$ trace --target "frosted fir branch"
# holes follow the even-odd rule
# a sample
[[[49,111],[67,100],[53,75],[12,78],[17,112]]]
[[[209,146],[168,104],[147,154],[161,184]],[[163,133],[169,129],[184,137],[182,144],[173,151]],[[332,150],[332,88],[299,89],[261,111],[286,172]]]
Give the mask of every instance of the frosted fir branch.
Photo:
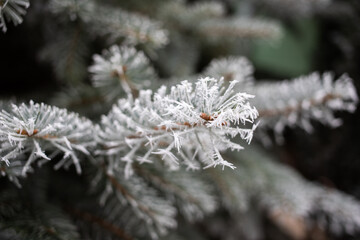
[[[264,160],[268,160],[263,166],[263,171],[266,171],[267,178],[270,179],[272,183],[260,190],[260,197],[262,204],[274,212],[283,211],[287,211],[294,216],[303,218],[306,222],[311,222],[313,218],[320,226],[327,229],[331,232],[337,234],[341,234],[345,233],[350,234],[359,233],[360,225],[360,202],[351,196],[334,189],[330,189],[320,185],[311,183],[306,181],[294,171],[288,167],[282,166],[268,159]]]
[[[319,214],[317,221],[321,227],[330,229],[331,232],[337,235],[342,235],[340,234],[346,233],[350,234],[359,233],[360,223],[360,204],[358,200],[351,196],[335,190],[327,189],[317,186],[318,196],[314,200],[315,204],[314,205],[314,211]]]
[[[50,12],[56,15],[57,15],[63,19],[71,19],[69,20],[74,21],[80,19],[81,19],[86,22],[87,22],[91,21],[92,15],[97,9],[96,10],[97,7],[95,1],[91,0],[50,0],[48,5]]]
[[[131,235],[118,226],[123,226],[126,224],[115,224],[105,218],[96,215],[90,212],[72,208],[67,208],[67,212],[78,220],[78,228],[85,231],[89,233],[93,236],[97,236],[93,239],[103,240],[101,239],[111,239],[111,237],[115,236],[121,239],[126,240],[132,240],[134,239]],[[124,208],[124,213],[126,210]]]
[[[152,48],[158,48],[162,47],[168,43],[168,35],[167,31],[163,29],[161,24],[142,15],[128,12],[118,7],[114,8],[102,5],[90,0],[82,0],[78,1],[72,0],[51,0],[49,7],[51,12],[61,17],[67,16],[71,21],[80,20],[85,24],[86,24],[91,34],[105,36],[109,43],[113,44],[125,40],[125,44],[131,44],[133,45],[142,44]]]
[[[1,161],[5,162],[9,167],[21,153],[28,153],[28,158],[22,169],[22,175],[25,176],[28,171],[31,170],[31,165],[38,159],[43,159],[37,162],[40,165],[51,159],[45,152],[51,152],[51,157],[63,152],[63,158],[54,167],[59,168],[63,166],[68,167],[73,163],[78,173],[81,173],[80,161],[76,152],[80,152],[85,154],[89,154],[87,148],[92,147],[95,143],[93,139],[93,125],[91,121],[84,118],[80,118],[77,114],[67,112],[67,110],[49,106],[44,104],[38,104],[31,101],[29,104],[22,104],[19,106],[13,105],[12,110],[8,112],[3,110],[0,114],[0,125]]]
[[[208,76],[212,76],[216,78],[220,78],[223,77],[225,81],[229,82],[233,80],[237,80],[241,84],[237,85],[249,84],[253,82],[253,78],[254,68],[250,61],[244,57],[229,57],[223,58],[213,60],[205,70],[203,74]]]
[[[89,67],[89,71],[92,75],[91,78],[93,85],[103,91],[103,94],[110,102],[120,97],[122,93],[132,94],[137,97],[139,89],[150,86],[151,82],[157,78],[155,71],[151,65],[149,60],[142,52],[138,52],[135,48],[125,46],[121,47],[114,45],[108,50],[104,50],[102,55],[94,55],[94,64]]]
[[[15,240],[24,239],[70,239],[77,240],[81,238],[77,228],[72,220],[63,211],[62,207],[45,202],[43,198],[33,197],[37,194],[42,193],[37,187],[32,185],[30,189],[24,189],[17,191],[19,189],[2,189],[2,193],[0,199],[0,238],[3,239]],[[27,190],[34,194],[29,198],[24,198],[24,194]]]
[[[152,162],[155,155],[159,155],[171,169],[177,169],[179,164],[185,164],[188,168],[197,169],[201,162],[205,167],[226,166],[233,168],[232,164],[224,159],[220,153],[226,149],[239,150],[244,147],[230,140],[237,136],[250,143],[256,125],[254,122],[258,114],[255,108],[251,106],[248,101],[252,96],[245,93],[234,93],[233,89],[238,81],[232,81],[227,88],[223,87],[223,81],[211,78],[201,78],[194,84],[185,81],[171,88],[170,93],[167,93],[167,89],[163,86],[154,94],[149,90],[140,92],[138,98],[134,100],[130,97],[119,101],[107,116],[103,116],[101,123],[98,127],[98,141],[105,149],[98,154],[117,155],[129,165],[124,173],[128,176],[132,174],[131,165],[134,161],[145,162]],[[245,125],[241,129],[239,125]]]
[[[149,234],[153,239],[157,239],[158,236],[166,234],[169,228],[174,228],[177,226],[177,222],[175,218],[177,211],[170,200],[163,198],[157,190],[149,185],[149,183],[143,179],[135,175],[130,178],[125,178],[123,170],[124,163],[120,163],[122,167],[119,167],[119,162],[116,156],[111,156],[106,159],[107,163],[107,166],[100,170],[99,174],[105,181],[105,186],[98,186],[98,188],[104,189],[100,198],[100,203],[104,208],[104,210],[110,213],[109,219],[117,220],[123,213],[123,207],[129,206],[132,210],[131,214],[142,220],[147,227]],[[119,205],[121,207],[114,207]]]
[[[281,28],[277,22],[263,19],[239,17],[239,18],[210,19],[203,22],[198,25],[197,30],[205,37],[210,41],[220,41],[238,39],[257,38],[276,39],[282,36],[282,32]]]
[[[334,81],[333,75],[329,73],[322,74],[314,73],[307,76],[300,77],[295,79],[278,83],[261,83],[247,89],[247,91],[257,96],[252,102],[258,109],[262,120],[260,126],[263,129],[273,129],[281,142],[281,134],[286,126],[293,127],[298,126],[304,129],[308,132],[314,131],[311,124],[312,119],[319,121],[324,124],[334,127],[341,125],[341,120],[335,117],[333,112],[337,110],[347,111],[351,112],[355,111],[358,100],[356,91],[351,79],[346,75],[341,76],[338,80]]]
[[[328,229],[332,232],[338,234],[344,233],[351,234],[358,233],[360,226],[360,202],[352,197],[335,189],[330,189],[320,185],[309,182],[304,179],[295,171],[291,168],[275,161],[269,155],[261,149],[252,145],[247,151],[243,151],[237,154],[236,158],[242,159],[236,162],[237,170],[224,173],[219,173],[219,169],[213,169],[210,174],[221,193],[223,200],[231,211],[248,211],[255,199],[259,205],[270,213],[284,213],[309,223],[315,220],[320,226]]]
[[[0,174],[2,177],[6,177],[19,188],[23,187],[22,186],[20,182],[20,179],[24,177],[23,173],[23,169],[27,161],[28,156],[27,156],[23,153],[18,155],[13,159],[12,160],[10,165],[9,162],[5,161],[0,161]],[[2,143],[1,142],[0,147],[2,150],[0,153],[5,155],[6,154],[12,149],[12,146],[8,143]],[[30,173],[34,171],[33,170],[30,166],[26,173]]]
[[[22,16],[26,14],[26,10],[30,5],[29,0],[1,0],[0,3],[0,29],[4,32],[8,31],[7,30],[6,21],[4,20],[11,21],[12,21],[15,26],[22,23],[23,19]]]
[[[213,187],[202,179],[198,175],[186,170],[172,171],[163,171],[161,165],[155,168],[153,163],[152,165],[135,165],[134,170],[136,174],[142,177],[160,190],[166,195],[168,199],[174,199],[176,205],[179,209],[179,212],[183,215],[190,221],[198,220],[202,218],[207,214],[214,212],[217,207],[217,200],[216,200]]]
[[[219,2],[210,1],[208,2],[197,2],[188,6],[184,1],[172,1],[162,6],[160,10],[160,16],[166,22],[170,21],[177,25],[187,28],[194,28],[194,24],[195,22],[199,23],[200,22],[208,19],[217,18],[221,17],[225,15],[225,7]]]
[[[92,25],[93,30],[98,34],[106,36],[109,42],[113,44],[118,42],[123,39],[125,44],[134,45],[143,44],[152,48],[160,48],[164,46],[168,43],[168,32],[163,28],[161,23],[150,19],[148,17],[138,14],[127,12],[121,9],[115,9],[108,7],[102,7],[93,20]]]

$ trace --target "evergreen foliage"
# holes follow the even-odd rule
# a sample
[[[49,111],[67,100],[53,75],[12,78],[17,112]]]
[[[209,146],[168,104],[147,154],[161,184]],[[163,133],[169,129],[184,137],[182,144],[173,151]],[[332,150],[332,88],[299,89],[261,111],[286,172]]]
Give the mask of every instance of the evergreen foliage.
[[[64,89],[46,103],[24,103],[0,102],[0,172],[3,177],[0,198],[0,239],[38,240],[57,239],[210,239],[212,234],[198,229],[209,229],[218,219],[244,223],[242,235],[243,239],[261,239],[262,225],[260,218],[265,216],[293,239],[305,239],[309,226],[316,226],[328,235],[358,234],[360,229],[360,202],[350,195],[304,179],[296,170],[278,161],[266,147],[284,143],[284,132],[288,127],[303,129],[308,133],[316,131],[313,126],[317,121],[335,129],[343,123],[337,111],[353,113],[357,109],[358,97],[353,80],[346,73],[336,80],[333,73],[316,73],[278,82],[258,79],[254,74],[255,68],[245,55],[249,53],[248,47],[255,41],[266,39],[269,44],[282,38],[281,19],[298,18],[324,12],[332,3],[327,0],[298,1],[272,0],[212,2],[161,1],[121,1],[49,0],[29,17],[39,17],[42,13],[50,20],[43,24],[44,45],[38,57],[53,66],[53,73]],[[6,33],[8,21],[19,25],[30,2],[26,0],[0,0],[0,28]],[[257,16],[257,7],[274,16],[280,16],[278,20]],[[210,62],[198,63],[204,55],[204,49],[209,52]],[[223,235],[225,240],[240,236],[230,231]],[[282,222],[282,218],[298,223],[298,228]],[[283,14],[282,9],[289,10],[294,16]]]

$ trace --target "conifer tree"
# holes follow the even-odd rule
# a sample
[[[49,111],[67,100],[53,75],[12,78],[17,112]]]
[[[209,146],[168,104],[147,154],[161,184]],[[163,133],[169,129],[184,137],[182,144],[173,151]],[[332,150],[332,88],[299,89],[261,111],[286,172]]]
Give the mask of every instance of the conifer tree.
[[[40,61],[49,64],[58,83],[64,88],[43,102],[2,99],[0,106],[0,170],[1,174],[0,215],[0,239],[38,240],[53,239],[240,239],[263,239],[265,232],[261,218],[264,216],[291,239],[309,239],[310,229],[319,228],[325,236],[358,235],[360,228],[360,202],[350,195],[318,183],[308,181],[291,167],[279,161],[278,156],[268,149],[285,142],[284,132],[292,127],[312,134],[319,122],[329,128],[339,127],[343,123],[337,112],[356,112],[358,97],[352,78],[346,73],[337,77],[331,72],[315,72],[282,81],[261,80],[254,74],[255,68],[248,58],[252,44],[259,42],[275,43],[286,36],[284,23],[289,19],[300,19],[327,13],[333,4],[331,0],[276,0],[206,1],[164,0],[146,1],[47,0],[41,1],[15,0],[0,0],[0,27],[3,32],[1,37],[6,38],[9,30],[19,31],[11,25],[20,25],[25,17],[25,25],[40,29],[44,44],[38,54]],[[218,234],[211,228],[219,226]],[[206,64],[202,59],[211,59]],[[38,22],[42,17],[46,22]]]

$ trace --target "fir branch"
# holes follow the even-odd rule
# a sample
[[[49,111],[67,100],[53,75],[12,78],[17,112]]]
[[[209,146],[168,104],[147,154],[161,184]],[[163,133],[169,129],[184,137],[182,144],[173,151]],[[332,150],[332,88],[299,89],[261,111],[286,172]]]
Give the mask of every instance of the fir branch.
[[[257,38],[276,39],[281,37],[282,31],[278,23],[273,21],[265,20],[261,19],[240,17],[238,18],[210,19],[199,24],[197,28],[199,32],[206,38],[210,41],[214,41],[217,42],[227,40],[236,39]]]
[[[165,20],[164,22],[179,26],[186,29],[190,29],[194,28],[194,22],[201,22],[210,19],[223,17],[225,14],[225,9],[224,5],[219,2],[210,1],[208,2],[196,2],[190,5],[186,5],[185,1],[172,1],[168,3],[163,5],[159,11],[160,18]]]
[[[188,171],[181,170],[173,172],[164,172],[162,168],[146,167],[143,165],[135,165],[134,169],[136,174],[146,179],[167,195],[175,196],[177,200],[176,203],[179,208],[181,213],[190,221],[201,219],[207,214],[211,213],[216,209],[217,205],[216,200],[213,194],[213,189],[204,180]]]
[[[207,67],[204,71],[203,74],[208,76],[212,76],[216,78],[220,78],[223,77],[225,81],[229,82],[233,80],[236,80],[240,82],[238,85],[239,89],[241,88],[243,84],[249,84],[253,83],[253,76],[254,68],[250,61],[244,57],[229,57],[223,58],[213,60]]]
[[[166,94],[166,87],[161,87],[153,96],[151,91],[140,91],[139,97],[135,100],[131,98],[119,100],[110,113],[102,118],[102,122],[98,129],[98,135],[99,143],[104,146],[104,150],[97,153],[108,155],[123,155],[121,159],[127,163],[130,169],[131,164],[136,160],[142,162],[152,162],[152,155],[159,155],[172,168],[178,168],[179,157],[188,168],[198,168],[198,161],[204,163],[206,168],[218,165],[233,167],[230,163],[223,159],[220,152],[227,149],[238,150],[243,149],[240,145],[231,141],[227,136],[234,137],[238,135],[243,139],[250,143],[255,125],[250,128],[238,128],[240,124],[252,124],[257,116],[257,111],[246,102],[253,96],[243,93],[233,94],[233,89],[237,82],[231,82],[227,89],[223,87],[223,82],[210,78],[202,78],[194,85],[185,81],[171,88],[171,93]],[[126,176],[131,175],[131,171],[125,171]],[[145,147],[145,155],[139,155]]]
[[[340,234],[345,232],[350,234],[359,232],[360,226],[360,205],[359,201],[335,189],[329,189],[325,187],[305,180],[291,168],[276,162],[269,155],[259,148],[255,148],[251,147],[248,151],[240,153],[238,157],[242,160],[237,162],[238,170],[234,172],[237,177],[235,181],[243,186],[246,201],[251,201],[256,198],[260,205],[272,213],[282,212],[286,212],[294,217],[301,218],[309,222],[314,218],[321,227],[328,228],[332,233]],[[236,189],[237,185],[233,186],[233,182],[228,182],[230,189]]]
[[[142,52],[138,52],[135,48],[129,47],[119,47],[115,45],[108,50],[104,50],[103,55],[94,55],[94,64],[89,67],[89,71],[92,75],[92,81],[94,86],[100,88],[106,98],[110,101],[117,99],[121,96],[121,93],[133,94],[133,96],[137,97],[139,89],[149,86],[151,81],[157,79],[155,72],[148,59]]]
[[[110,232],[117,237],[124,240],[131,240],[135,239],[133,238],[127,233],[122,229],[103,219],[88,212],[77,210],[79,209],[67,208],[67,212],[69,212],[69,213],[77,218],[79,218],[84,221],[95,224]]]
[[[177,223],[175,219],[176,211],[170,200],[160,197],[158,191],[151,187],[141,178],[134,176],[130,178],[126,179],[123,172],[123,163],[119,163],[116,159],[117,158],[109,157],[107,159],[107,166],[100,171],[99,173],[105,181],[105,186],[99,185],[98,183],[98,187],[103,190],[100,201],[106,210],[111,212],[111,219],[116,219],[123,214],[123,207],[128,208],[127,206],[130,206],[132,210],[130,214],[143,221],[146,226],[147,230],[152,238],[157,238],[157,236],[167,234],[167,229],[176,227]],[[113,204],[120,206],[116,208],[113,208]]]
[[[76,227],[66,214],[57,206],[52,204],[44,203],[32,202],[27,199],[22,199],[20,194],[12,191],[6,190],[1,192],[0,205],[0,238],[3,233],[9,233],[11,239],[32,240],[42,239],[43,240],[66,240],[71,239],[75,240],[80,238],[79,234]]]
[[[49,5],[52,12],[57,15],[69,17],[73,21],[79,19],[87,26],[91,34],[105,36],[111,44],[117,43],[124,39],[127,44],[137,45],[138,44],[143,44],[151,48],[160,48],[167,44],[168,40],[167,31],[163,29],[160,23],[141,15],[128,12],[118,7],[114,8],[99,4],[92,0],[86,1],[62,0],[51,0]]]
[[[5,19],[8,21],[12,21],[15,26],[22,23],[23,19],[22,16],[26,14],[26,10],[30,5],[29,0],[0,0],[0,29],[4,32],[8,31],[7,30]]]
[[[310,120],[314,119],[333,127],[341,125],[341,120],[335,117],[333,111],[338,110],[342,110],[352,112],[356,109],[356,105],[358,101],[358,97],[354,86],[351,79],[346,75],[341,76],[336,82],[330,73],[326,73],[322,75],[313,72],[313,74],[288,81],[284,81],[280,83],[261,83],[247,89],[247,91],[258,96],[252,102],[258,108],[260,115],[263,119],[260,125],[262,129],[273,129],[279,141],[281,141],[281,134],[286,126],[292,127],[299,126],[309,132],[313,131]]]
[[[22,153],[30,153],[27,161],[22,170],[22,175],[25,175],[31,169],[31,165],[37,158],[41,158],[45,160],[51,160],[45,153],[45,151],[50,151],[54,154],[63,152],[64,158],[54,166],[57,168],[70,165],[68,159],[70,157],[75,165],[77,172],[81,173],[80,161],[76,155],[76,152],[81,152],[85,154],[89,154],[87,148],[94,146],[93,133],[93,127],[92,122],[84,118],[80,118],[77,114],[67,112],[66,110],[48,106],[44,104],[36,104],[32,101],[27,105],[23,104],[19,106],[13,105],[12,110],[8,112],[3,110],[0,114],[0,139],[2,147],[1,154],[2,160],[8,165],[12,164],[12,160]]]

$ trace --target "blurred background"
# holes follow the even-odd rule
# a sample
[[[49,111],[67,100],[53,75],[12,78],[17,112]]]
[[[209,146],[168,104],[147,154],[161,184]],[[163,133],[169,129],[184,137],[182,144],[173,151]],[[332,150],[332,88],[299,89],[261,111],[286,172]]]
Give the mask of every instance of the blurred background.
[[[229,55],[244,55],[254,64],[256,79],[276,81],[308,74],[314,71],[331,71],[337,76],[347,73],[352,78],[357,89],[360,87],[360,0],[335,0],[323,7],[314,7],[306,8],[306,3],[285,3],[290,1],[272,0],[264,1],[256,0],[257,4],[247,4],[246,1],[226,0],[221,2],[226,6],[226,14],[230,16],[237,14],[257,16],[274,20],[281,26],[281,36],[271,39],[263,38],[237,39],[227,42],[208,43],[200,46],[192,44],[189,36],[189,44],[183,48],[189,50],[197,48],[195,55],[178,56],[178,59],[171,59],[177,67],[161,67],[163,51],[170,51],[171,45],[160,52],[154,65],[161,78],[182,77],[201,72],[214,58]],[[54,68],[56,64],[56,56],[49,61],[44,50],[56,32],[56,28],[49,30],[56,20],[46,9],[47,0],[31,1],[31,6],[21,25],[15,27],[10,23],[6,34],[0,33],[0,64],[1,80],[0,95],[1,99],[11,99],[17,102],[33,100],[54,104],[57,93],[72,84],[61,78]],[[337,112],[336,115],[342,119],[343,123],[340,127],[332,129],[317,122],[313,123],[315,130],[311,135],[303,130],[295,128],[284,130],[284,144],[271,146],[271,151],[279,157],[279,161],[292,167],[308,180],[345,192],[360,200],[360,114],[360,108],[354,113]],[[292,239],[276,227],[265,217],[263,220],[266,227],[265,239]],[[94,38],[88,50],[91,54],[84,55],[83,64],[88,67],[92,61],[91,55],[102,51],[104,45],[102,40]],[[360,235],[323,236],[314,234],[312,239],[360,239]],[[131,10],[135,9],[135,3],[128,3],[123,7]],[[84,82],[89,83],[88,76],[84,73]],[[191,66],[184,64],[190,58]],[[211,231],[205,226],[203,231]],[[220,239],[217,237],[211,238],[209,233],[209,239]],[[139,12],[147,10],[138,8]]]

